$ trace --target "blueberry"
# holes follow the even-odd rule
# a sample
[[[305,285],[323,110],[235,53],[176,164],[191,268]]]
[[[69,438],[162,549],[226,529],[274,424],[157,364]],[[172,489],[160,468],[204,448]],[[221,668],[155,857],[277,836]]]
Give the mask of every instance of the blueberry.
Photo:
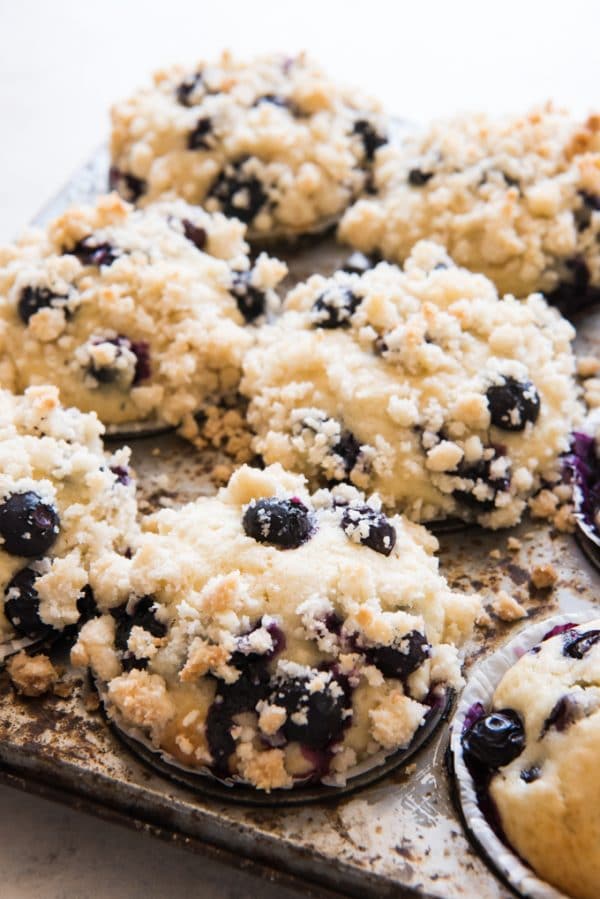
[[[520,778],[526,783],[531,783],[537,781],[541,776],[541,769],[537,766],[530,767],[521,771]]]
[[[197,226],[189,220],[185,219],[182,222],[183,229],[185,237],[195,245],[198,250],[203,251],[206,247],[208,235],[205,229],[199,226]]]
[[[332,453],[340,457],[342,461],[346,473],[350,474],[357,462],[361,452],[361,445],[353,433],[347,430],[342,430],[339,441],[332,447]]]
[[[480,512],[490,510],[494,507],[497,493],[507,491],[511,485],[508,477],[492,478],[490,472],[493,459],[481,459],[472,463],[461,462],[452,473],[463,479],[473,481],[473,487],[480,483],[485,484],[492,492],[492,498],[479,499],[471,490],[455,490],[452,494],[456,500]]]
[[[503,171],[502,170],[501,174],[507,186],[512,187],[516,187],[520,192],[521,188],[520,180],[510,175]]]
[[[595,644],[600,640],[600,630],[596,629],[579,634],[577,631],[568,631],[565,635],[563,645],[563,654],[572,658],[582,659],[586,653],[590,651]]]
[[[28,324],[31,317],[37,313],[40,309],[50,307],[64,307],[64,302],[68,298],[66,296],[54,293],[47,288],[43,287],[28,287],[24,288],[21,292],[18,303],[18,312],[20,317],[24,324]]]
[[[356,532],[360,538],[360,543],[386,556],[390,555],[396,543],[396,532],[394,527],[384,514],[366,505],[348,507],[344,510],[341,521],[341,526],[347,535],[352,539]]]
[[[258,106],[264,103],[282,108],[289,108],[290,104],[286,98],[271,93],[262,95],[255,100],[253,104],[254,106]]]
[[[509,709],[504,709],[484,716],[475,721],[463,734],[461,740],[465,754],[478,761],[489,768],[498,768],[508,764],[522,753],[525,743],[525,734],[522,720],[516,711]]]
[[[271,497],[251,501],[244,513],[242,523],[246,534],[261,543],[268,543],[285,549],[296,548],[306,542],[312,535],[314,531],[313,518],[308,508],[296,496],[289,499],[279,499],[275,497]]]
[[[339,741],[349,719],[348,712],[351,708],[350,693],[347,683],[333,677],[322,690],[310,691],[308,678],[278,678],[274,690],[268,699],[271,704],[285,708],[287,717],[282,729],[283,736],[290,742],[298,742],[307,747],[317,749],[324,749]]]
[[[320,328],[331,329],[342,327],[348,327],[352,316],[363,299],[355,295],[350,289],[336,285],[329,288],[318,297],[313,305],[311,314],[313,325]]]
[[[130,348],[136,358],[136,363],[133,384],[134,386],[151,377],[150,355],[148,342],[144,341],[130,341]]]
[[[266,293],[260,289],[251,284],[252,272],[234,272],[231,292],[235,298],[238,307],[246,322],[251,323],[265,313],[266,307]]]
[[[342,618],[335,612],[330,612],[324,617],[323,624],[325,629],[331,633],[339,636],[341,633],[343,622]]]
[[[600,211],[600,196],[596,195],[582,189],[579,193],[585,205],[594,211]]]
[[[5,500],[0,503],[0,535],[3,539],[2,548],[12,555],[30,557],[43,556],[55,542],[60,530],[60,521],[58,513],[54,506],[44,502],[40,496],[32,490],[27,492],[9,494]]]
[[[431,647],[426,638],[421,632],[414,630],[406,634],[398,641],[388,646],[371,646],[361,647],[359,642],[356,647],[363,652],[368,662],[378,668],[384,676],[397,679],[404,680],[420,667],[431,655]]]
[[[107,242],[94,243],[91,235],[77,242],[71,249],[65,250],[66,253],[76,256],[83,265],[102,266],[110,266],[118,259],[120,254],[117,249]]]
[[[591,276],[586,261],[581,257],[574,257],[565,261],[565,267],[568,273],[566,279],[560,282],[554,290],[546,294],[547,301],[570,315],[582,307],[587,306],[600,300],[600,288],[590,284]]]
[[[123,668],[127,671],[133,668],[146,668],[148,659],[138,659],[128,650],[128,643],[133,627],[140,627],[155,637],[162,638],[167,634],[167,628],[165,624],[157,619],[154,609],[155,601],[152,596],[144,596],[138,600],[132,613],[127,613],[127,606],[123,606],[111,611],[116,620],[115,641],[115,647],[121,653]]]
[[[575,696],[570,694],[565,694],[556,702],[549,715],[544,722],[539,738],[543,737],[548,730],[553,729],[562,732],[584,715],[584,710],[577,700]]]
[[[213,702],[208,712],[205,727],[206,738],[213,761],[213,766],[219,774],[228,774],[228,759],[236,747],[231,732],[236,715],[255,710],[258,703],[268,697],[270,688],[270,678],[267,665],[260,663],[246,663],[237,681],[232,684],[226,684],[219,681]]]
[[[245,655],[237,650],[232,655],[229,663],[240,670],[240,677],[232,684],[218,682],[214,700],[208,712],[205,727],[206,738],[213,761],[213,766],[218,773],[227,775],[228,771],[228,760],[235,748],[235,742],[231,734],[234,716],[249,711],[255,711],[258,702],[267,698],[270,687],[270,677],[266,661],[273,655],[261,656],[254,654]]]
[[[581,207],[574,212],[578,230],[581,231],[589,227],[592,219],[592,213],[600,210],[600,197],[587,191],[582,190],[578,192],[582,202]]]
[[[237,657],[238,664],[242,664],[240,676],[233,684],[219,683],[218,694],[222,699],[230,716],[250,711],[254,711],[258,702],[266,698],[269,692],[270,676],[267,665],[258,656],[253,659],[242,661]]]
[[[433,177],[434,173],[425,171],[418,168],[412,168],[408,174],[408,181],[411,186],[417,187],[421,187],[427,184],[428,181]]]
[[[39,615],[39,597],[35,588],[35,582],[39,574],[31,568],[27,567],[22,569],[14,576],[5,589],[5,602],[4,611],[10,623],[18,634],[32,638],[38,638],[48,636],[54,629],[42,621]]]
[[[94,594],[90,586],[86,585],[77,601],[77,609],[79,613],[79,618],[78,625],[80,626],[87,621],[97,617],[101,614],[99,609],[96,603]]]
[[[221,172],[209,191],[209,196],[214,198],[218,201],[225,216],[237,218],[246,224],[250,223],[264,206],[268,199],[261,181],[253,175],[244,174],[242,171],[243,159],[236,163],[229,165]]]
[[[205,733],[208,747],[212,757],[212,765],[216,775],[227,776],[229,772],[228,761],[235,749],[235,741],[231,733],[233,721],[223,697],[217,694],[208,711],[205,724]]]
[[[197,122],[193,130],[189,133],[187,141],[187,146],[189,150],[209,149],[211,145],[210,135],[212,130],[212,123],[209,117],[202,117]]]
[[[504,383],[490,386],[486,393],[492,424],[503,430],[510,431],[523,431],[528,423],[534,424],[538,419],[540,411],[540,397],[534,385],[529,381],[519,381],[509,376],[504,378]]]
[[[109,188],[116,190],[128,201],[134,203],[147,191],[147,182],[143,179],[121,170],[115,166],[111,166],[109,173]]]
[[[360,119],[355,122],[353,128],[353,133],[359,135],[362,140],[366,158],[369,162],[373,160],[375,153],[379,148],[387,143],[387,137],[378,133],[372,123],[364,119]]]
[[[124,486],[128,486],[132,481],[130,469],[123,466],[113,466],[109,469],[115,476],[118,483]]]
[[[342,266],[342,270],[351,274],[356,274],[361,275],[373,268],[379,260],[375,255],[368,255],[356,250],[350,255]]]
[[[184,106],[188,107],[194,105],[190,100],[191,96],[202,83],[202,79],[203,77],[201,72],[197,72],[188,77],[176,87],[176,96],[179,103]]]
[[[115,338],[109,338],[97,341],[96,345],[107,343],[117,347],[116,360],[122,354],[122,350],[127,349],[134,355],[136,360],[132,383],[132,387],[149,378],[151,374],[149,344],[145,341],[132,341],[120,334]],[[88,370],[89,374],[100,384],[112,384],[119,378],[120,371],[118,365],[97,366],[92,362]]]
[[[249,666],[258,664],[263,665],[275,658],[286,646],[286,640],[285,633],[275,621],[264,622],[262,618],[250,631],[238,637],[235,650],[230,657],[229,664],[239,670],[247,670]],[[254,650],[250,639],[252,633],[264,627],[272,639],[272,648],[264,653],[259,653]]]

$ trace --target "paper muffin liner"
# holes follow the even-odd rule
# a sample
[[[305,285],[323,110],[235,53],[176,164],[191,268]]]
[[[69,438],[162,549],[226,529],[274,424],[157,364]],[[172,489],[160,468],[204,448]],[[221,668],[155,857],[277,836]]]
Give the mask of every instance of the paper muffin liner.
[[[333,798],[349,793],[380,779],[407,762],[430,740],[443,720],[448,717],[453,697],[453,690],[447,686],[442,686],[422,724],[415,733],[409,747],[376,753],[340,775],[328,775],[315,782],[313,775],[297,779],[290,787],[278,788],[268,792],[259,789],[239,776],[219,778],[207,767],[190,767],[177,762],[169,753],[155,746],[141,729],[125,723],[108,698],[105,685],[96,678],[94,683],[99,695],[104,713],[116,734],[129,750],[161,774],[188,788],[217,798],[246,804],[273,807],[305,804]]]
[[[480,704],[489,709],[497,686],[503,676],[527,651],[540,642],[555,627],[566,624],[580,624],[597,617],[597,613],[589,612],[582,613],[566,613],[542,620],[524,629],[505,645],[475,667],[460,698],[451,727],[449,753],[456,786],[456,793],[466,828],[487,860],[510,884],[520,895],[529,899],[570,899],[564,893],[537,877],[533,870],[508,846],[495,833],[480,807],[477,796],[475,783],[464,760],[461,738],[466,716],[475,704]]]
[[[153,437],[175,431],[175,426],[156,420],[136,422],[126,422],[119,424],[110,424],[106,425],[104,439],[109,441],[120,440],[133,440],[138,438]]]
[[[58,639],[59,634],[54,635],[48,635],[41,637],[29,638],[31,637],[17,637],[8,639],[0,642],[0,668],[2,668],[7,660],[12,656],[23,650],[36,648],[50,645],[54,639]]]

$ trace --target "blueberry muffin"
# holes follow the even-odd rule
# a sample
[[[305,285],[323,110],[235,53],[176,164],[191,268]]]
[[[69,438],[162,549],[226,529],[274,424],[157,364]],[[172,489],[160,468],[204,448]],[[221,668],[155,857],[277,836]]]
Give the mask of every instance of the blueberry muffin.
[[[522,116],[494,120],[480,113],[434,123],[398,148],[389,146],[379,151],[374,168],[375,195],[360,200],[347,213],[340,226],[340,237],[364,252],[378,251],[391,261],[402,262],[418,239],[429,238],[444,244],[457,263],[492,278],[500,292],[523,297],[534,291],[543,291],[550,300],[569,310],[600,296],[600,117],[592,116],[583,123],[549,104]]]
[[[494,694],[491,712],[481,711],[462,736],[466,762],[480,781],[487,781],[499,828],[504,838],[540,877],[576,899],[596,899],[600,894],[600,784],[597,773],[600,748],[600,619],[576,626],[561,626],[550,632],[551,636],[526,653],[503,677]]]
[[[117,602],[127,562],[125,557],[137,536],[135,489],[128,466],[129,450],[123,448],[111,456],[104,455],[101,437],[102,427],[96,416],[61,407],[55,387],[32,387],[21,397],[0,390],[0,644],[17,637],[34,639],[47,637],[78,625],[98,612],[98,605]]]
[[[127,199],[145,206],[159,197],[175,195],[246,222],[254,238],[295,235],[321,229],[335,221],[365,186],[376,151],[386,142],[387,125],[376,102],[332,81],[307,57],[264,56],[245,62],[224,53],[216,63],[202,62],[192,69],[178,67],[155,73],[153,84],[113,107],[111,148],[112,158],[111,183]]]
[[[382,513],[376,497],[368,499],[348,485],[308,494],[303,478],[274,465],[262,471],[242,466],[215,498],[202,498],[178,510],[164,509],[150,518],[131,563],[131,594],[127,603],[84,625],[71,657],[75,664],[89,667],[102,683],[109,713],[125,731],[144,734],[174,762],[191,769],[210,770],[219,777],[235,776],[262,790],[286,787],[330,774],[343,782],[347,771],[372,755],[408,746],[438,698],[440,684],[461,684],[457,647],[470,634],[479,606],[479,597],[450,591],[433,555],[438,542],[420,526]]]
[[[580,413],[574,378],[573,329],[539,294],[522,301],[499,297],[491,280],[456,266],[439,245],[423,241],[415,247],[403,270],[384,262],[360,275],[341,271],[329,279],[316,275],[289,292],[281,321],[264,329],[257,346],[247,355],[241,389],[250,399],[249,420],[256,433],[254,448],[269,463],[279,460],[287,469],[303,471],[314,486],[347,481],[366,491],[377,491],[386,505],[397,507],[414,520],[427,521],[451,515],[494,528],[518,523],[527,500],[544,483],[558,479],[558,456],[569,448],[569,434]]]
[[[242,356],[253,340],[251,323],[258,321],[277,300],[273,289],[286,272],[285,265],[262,254],[251,264],[242,223],[189,207],[182,200],[145,210],[135,210],[114,194],[100,198],[94,207],[72,207],[44,230],[27,233],[17,244],[0,249],[0,383],[18,393],[32,384],[52,383],[59,387],[63,403],[96,413],[105,424],[141,423],[156,419],[171,425],[184,424],[188,434],[194,433],[194,415],[204,403],[236,393]]]

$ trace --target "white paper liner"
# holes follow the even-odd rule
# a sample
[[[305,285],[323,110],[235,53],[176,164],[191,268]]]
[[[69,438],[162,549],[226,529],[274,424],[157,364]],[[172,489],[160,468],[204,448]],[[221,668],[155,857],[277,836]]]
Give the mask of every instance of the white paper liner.
[[[598,617],[597,613],[589,611],[585,613],[566,613],[542,620],[524,629],[506,645],[478,664],[473,670],[459,701],[451,727],[450,748],[459,801],[468,829],[489,860],[521,895],[530,899],[570,899],[564,893],[538,878],[532,870],[497,837],[479,807],[474,782],[464,760],[461,739],[465,717],[474,704],[481,703],[486,709],[490,708],[494,692],[503,675],[532,647],[542,641],[545,635],[555,627],[567,623],[580,624]]]
[[[0,669],[8,658],[22,650],[29,648],[35,645],[42,645],[47,638],[42,637],[38,638],[23,637],[19,638],[17,637],[0,642]]]
[[[134,439],[138,437],[155,436],[175,430],[175,426],[156,419],[156,420],[126,422],[119,424],[109,424],[105,426],[105,438],[110,439]]]
[[[326,218],[308,228],[300,230],[291,228],[287,229],[283,228],[275,229],[267,232],[255,231],[249,227],[246,234],[246,239],[252,244],[259,246],[269,246],[280,243],[287,243],[292,244],[305,237],[318,237],[336,226],[339,222],[345,209],[337,215]]]
[[[170,754],[157,747],[140,728],[125,723],[108,698],[105,685],[95,678],[94,682],[103,706],[105,713],[114,726],[132,740],[139,743],[141,747],[159,759],[166,765],[191,777],[205,777],[222,786],[231,788],[237,785],[256,790],[257,794],[267,797],[276,793],[292,792],[307,784],[316,787],[322,786],[334,789],[344,788],[352,779],[365,774],[381,766],[393,756],[404,752],[408,758],[399,761],[399,765],[404,763],[421,747],[423,740],[423,733],[431,735],[443,720],[448,709],[452,692],[448,687],[444,687],[435,706],[433,706],[424,723],[415,732],[407,748],[397,747],[391,750],[382,750],[359,763],[341,774],[329,775],[315,782],[310,775],[303,779],[297,777],[291,786],[278,788],[270,793],[256,788],[253,784],[239,776],[219,778],[207,767],[190,767],[177,762]],[[427,725],[431,720],[431,715],[436,719],[430,732]]]

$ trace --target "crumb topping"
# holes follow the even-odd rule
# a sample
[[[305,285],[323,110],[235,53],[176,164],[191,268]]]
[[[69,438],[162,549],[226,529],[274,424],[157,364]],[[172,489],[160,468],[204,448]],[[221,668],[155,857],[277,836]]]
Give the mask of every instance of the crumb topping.
[[[257,346],[246,355],[241,390],[249,399],[248,418],[256,433],[253,446],[268,464],[277,461],[308,476],[312,486],[347,480],[362,490],[377,491],[384,503],[421,522],[454,515],[495,529],[518,523],[530,499],[545,484],[560,481],[560,455],[569,449],[571,431],[582,419],[571,346],[574,328],[535,294],[522,301],[499,296],[492,282],[455,265],[439,245],[423,241],[414,248],[403,270],[383,262],[361,275],[340,271],[329,279],[316,274],[287,294],[283,318],[262,330]],[[327,327],[313,320],[313,311],[333,289],[357,299],[347,320]],[[532,502],[540,506],[544,490]]]
[[[126,198],[145,206],[164,196],[177,196],[212,211],[219,210],[248,224],[256,237],[309,232],[335,221],[365,185],[375,153],[387,140],[387,125],[376,102],[357,91],[337,84],[303,54],[292,57],[273,55],[243,61],[226,52],[215,62],[201,61],[191,70],[178,66],[155,73],[154,82],[113,107],[111,145],[113,184]]]
[[[582,122],[550,103],[525,114],[495,119],[478,113],[433,123],[398,146],[389,145],[378,152],[374,168],[374,195],[360,199],[346,214],[340,226],[340,237],[365,253],[377,251],[390,261],[403,262],[418,239],[431,238],[444,245],[459,264],[488,276],[502,292],[524,297],[534,291],[543,291],[562,306],[572,309],[600,286],[600,256],[598,252],[600,179],[599,175],[600,143],[598,116]]]

